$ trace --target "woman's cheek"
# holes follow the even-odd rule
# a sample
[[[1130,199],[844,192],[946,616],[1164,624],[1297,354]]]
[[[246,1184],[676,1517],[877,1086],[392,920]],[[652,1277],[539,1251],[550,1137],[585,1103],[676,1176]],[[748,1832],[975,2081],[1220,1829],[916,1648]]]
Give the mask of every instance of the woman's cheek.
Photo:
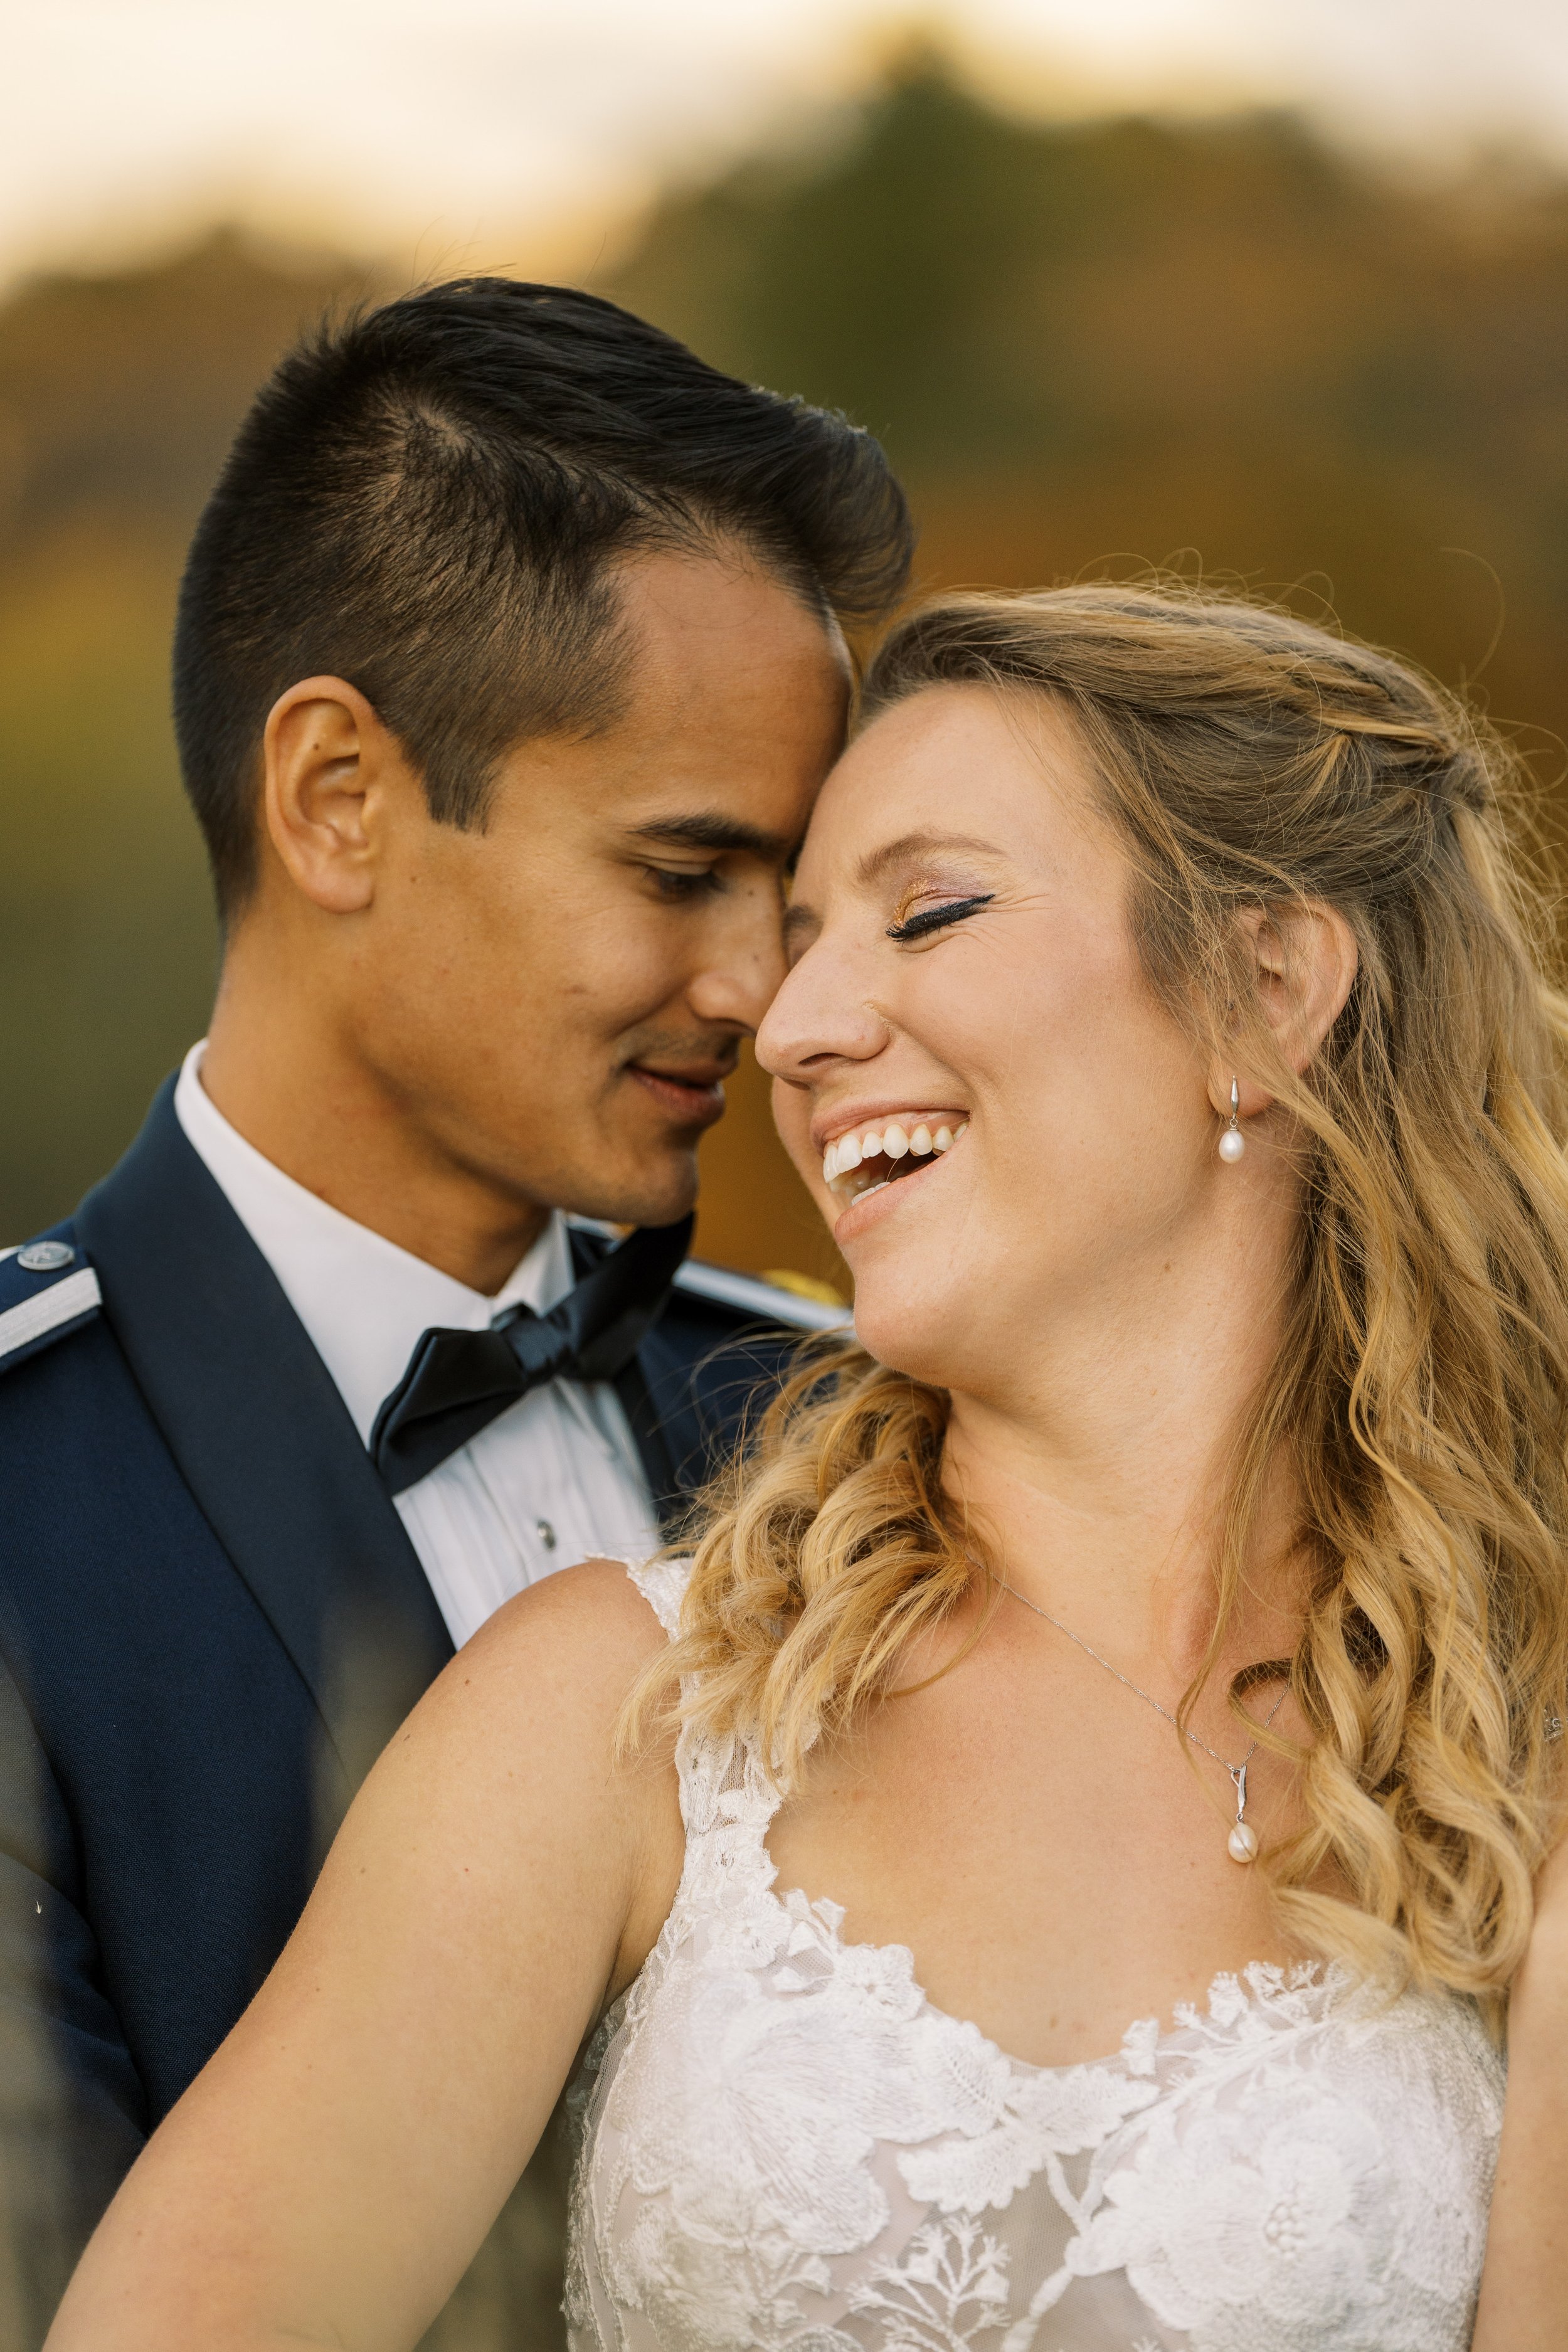
[[[772,1083],[771,1097],[773,1119],[781,1139],[801,1176],[820,1202],[831,1199],[821,1181],[821,1161],[812,1149],[809,1131],[812,1106],[808,1094],[777,1077]]]

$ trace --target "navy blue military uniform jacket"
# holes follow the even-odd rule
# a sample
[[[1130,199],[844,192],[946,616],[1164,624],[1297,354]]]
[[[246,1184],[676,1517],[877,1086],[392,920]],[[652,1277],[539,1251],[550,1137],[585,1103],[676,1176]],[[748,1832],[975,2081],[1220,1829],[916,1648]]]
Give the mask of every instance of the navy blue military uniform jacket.
[[[0,2113],[12,2262],[29,2273],[20,2300],[47,2311],[121,2173],[247,2004],[296,1922],[331,1835],[380,1748],[451,1654],[451,1643],[416,1555],[335,1387],[271,1271],[178,1125],[169,1083],[127,1157],[63,1225],[0,1261]],[[655,1496],[668,1523],[781,1362],[784,1339],[761,1324],[823,1319],[771,1286],[692,1265],[619,1384]],[[580,1257],[605,1244],[574,1234]]]

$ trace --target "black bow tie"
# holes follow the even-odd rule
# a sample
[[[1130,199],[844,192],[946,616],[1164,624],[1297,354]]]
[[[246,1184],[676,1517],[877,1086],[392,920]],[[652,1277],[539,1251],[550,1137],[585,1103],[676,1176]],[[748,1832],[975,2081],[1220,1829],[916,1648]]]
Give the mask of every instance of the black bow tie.
[[[668,1296],[675,1273],[687,1253],[694,1220],[689,1216],[668,1227],[636,1230],[593,1267],[561,1303],[542,1317],[524,1305],[514,1306],[482,1332],[435,1328],[421,1335],[402,1380],[379,1409],[371,1438],[372,1457],[394,1496],[425,1477],[520,1397],[559,1377],[594,1382],[614,1379],[630,1361]]]

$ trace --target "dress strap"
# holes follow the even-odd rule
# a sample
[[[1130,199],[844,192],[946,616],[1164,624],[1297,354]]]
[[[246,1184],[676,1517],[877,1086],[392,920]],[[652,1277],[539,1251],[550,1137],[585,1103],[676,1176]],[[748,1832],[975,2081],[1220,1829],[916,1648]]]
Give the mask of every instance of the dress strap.
[[[627,1563],[627,1571],[632,1582],[654,1612],[667,1634],[672,1641],[679,1635],[680,1611],[693,1564],[689,1557],[671,1559],[657,1554],[653,1559],[640,1563]]]
[[[783,1790],[763,1767],[752,1744],[737,1733],[710,1736],[688,1720],[679,1734],[675,1756],[683,1820],[688,1832],[689,1882],[693,1880],[692,1847],[718,1837],[726,1850],[725,1867],[712,1882],[712,1895],[731,1882],[728,1871],[744,1855],[742,1882],[770,1885],[773,1874],[763,1847],[766,1830],[782,1800]],[[629,1577],[672,1641],[679,1635],[681,1607],[693,1565],[689,1558],[656,1558],[641,1564],[626,1563]],[[707,1885],[703,1872],[696,1872],[696,1884]]]

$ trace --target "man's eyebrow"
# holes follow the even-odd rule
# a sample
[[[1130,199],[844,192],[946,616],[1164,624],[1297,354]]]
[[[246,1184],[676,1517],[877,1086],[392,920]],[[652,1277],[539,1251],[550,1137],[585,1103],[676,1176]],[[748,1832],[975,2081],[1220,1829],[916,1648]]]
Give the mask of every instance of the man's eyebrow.
[[[696,812],[689,814],[656,820],[630,828],[630,839],[654,847],[749,855],[769,865],[782,865],[792,854],[796,845],[782,836],[720,812]]]
[[[1004,854],[996,845],[973,836],[929,828],[907,834],[862,857],[856,876],[861,887],[869,887],[885,878],[891,869],[944,852],[963,851],[997,858]]]

